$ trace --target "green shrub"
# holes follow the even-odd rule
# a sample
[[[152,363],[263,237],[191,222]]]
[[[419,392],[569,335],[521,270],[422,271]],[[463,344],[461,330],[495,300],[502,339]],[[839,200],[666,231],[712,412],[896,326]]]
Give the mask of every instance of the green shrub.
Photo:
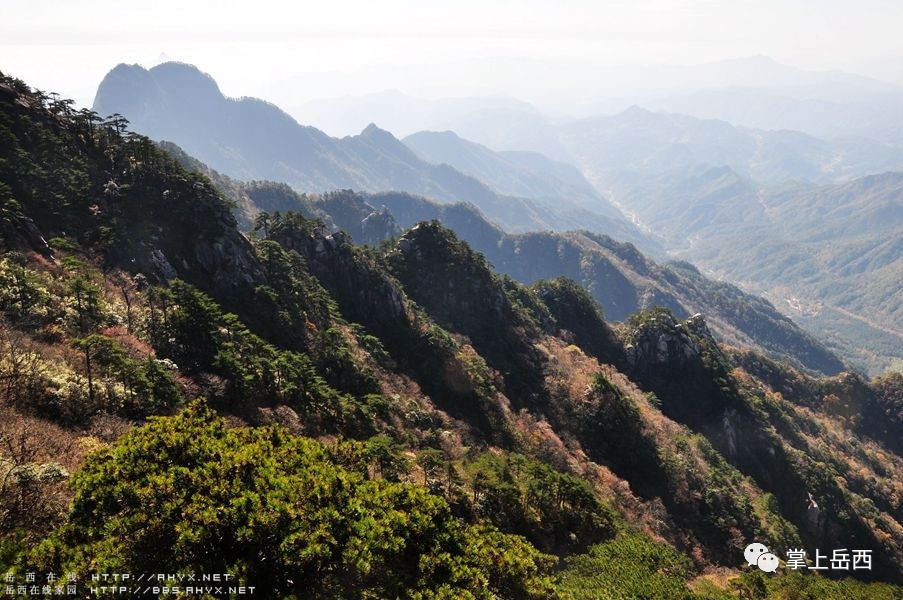
[[[696,598],[687,586],[686,581],[692,574],[689,559],[667,545],[655,542],[640,534],[632,533],[622,533],[612,540],[592,547],[588,553],[568,558],[557,588],[562,598],[578,600],[587,598],[623,600],[641,598],[648,600],[675,600]]]
[[[329,598],[453,597],[458,598],[548,598],[553,592],[548,570],[554,562],[521,539],[487,526],[466,527],[454,518],[446,502],[420,486],[371,480],[335,465],[324,447],[314,441],[290,435],[277,428],[230,428],[202,405],[195,402],[177,416],[152,418],[147,425],[132,430],[109,448],[92,455],[73,479],[74,499],[68,522],[25,557],[19,566],[24,570],[76,573],[83,582],[94,572],[230,573],[270,597]]]

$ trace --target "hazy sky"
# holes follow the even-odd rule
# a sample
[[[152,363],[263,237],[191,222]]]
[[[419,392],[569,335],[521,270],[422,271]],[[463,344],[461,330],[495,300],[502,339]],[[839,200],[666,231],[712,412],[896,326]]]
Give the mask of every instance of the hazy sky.
[[[843,69],[897,81],[903,80],[903,2],[896,0],[628,0],[606,1],[578,0],[459,0],[443,3],[424,0],[283,2],[260,0],[250,2],[167,0],[139,3],[92,0],[0,0],[0,69],[47,91],[56,91],[88,106],[102,76],[118,62],[157,64],[161,56],[192,63],[213,75],[227,95],[258,95],[284,104],[337,94],[360,94],[391,87],[413,92],[428,90],[417,78],[433,76],[451,90],[458,86],[468,94],[466,67],[445,71],[444,65],[467,65],[469,59],[492,57],[627,64],[690,64],[762,54],[784,63],[808,69]],[[305,91],[278,83],[290,78],[310,84]]]

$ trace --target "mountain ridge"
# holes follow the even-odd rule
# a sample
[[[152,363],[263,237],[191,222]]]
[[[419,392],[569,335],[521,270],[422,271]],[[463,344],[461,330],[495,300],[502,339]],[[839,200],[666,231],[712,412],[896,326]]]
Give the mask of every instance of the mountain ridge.
[[[605,203],[599,194],[577,169],[569,164],[550,160],[538,153],[523,153],[513,152],[495,153],[484,146],[462,139],[452,131],[434,132],[422,131],[405,137],[402,141],[424,159],[433,163],[446,163],[489,184],[499,192],[507,195],[549,200],[559,196],[564,196],[584,206],[593,206],[599,210],[605,210]],[[611,207],[607,207],[610,216],[619,216]]]
[[[128,133],[122,121],[79,112],[4,75],[0,89],[0,303],[1,435],[23,440],[3,462],[0,569],[11,573],[68,572],[87,582],[99,563],[129,572],[160,570],[183,573],[199,564],[287,597],[406,597],[439,591],[453,597],[569,598],[603,588],[623,595],[694,600],[735,597],[750,589],[834,598],[899,596],[903,547],[899,520],[899,417],[903,377],[866,380],[852,373],[818,379],[755,355],[718,346],[701,316],[682,320],[661,307],[633,314],[622,327],[606,324],[597,305],[575,284],[559,279],[527,287],[493,271],[484,257],[438,222],[423,221],[378,248],[362,246],[297,211],[258,216],[255,235],[242,236],[212,180],[187,170],[145,137]],[[745,566],[742,549],[753,539],[783,555],[787,548],[849,547],[874,549],[874,569],[837,582],[814,573],[762,574]],[[600,239],[627,261],[637,250]],[[711,567],[727,580],[698,585]],[[818,513],[808,508],[802,490],[818,500]],[[613,570],[609,556],[630,557]]]
[[[720,335],[734,343],[765,349],[813,369],[835,373],[843,369],[842,362],[776,310],[767,301],[744,294],[734,286],[706,279],[694,267],[687,265],[658,265],[646,258],[632,244],[616,242],[607,236],[583,232],[508,234],[485,219],[476,206],[465,204],[438,204],[427,199],[402,193],[365,194],[344,190],[312,198],[292,194],[280,205],[282,210],[297,209],[314,218],[324,214],[330,217],[330,225],[351,233],[359,241],[372,245],[396,237],[399,231],[426,220],[438,219],[485,256],[499,270],[526,284],[563,275],[575,280],[588,290],[604,309],[609,319],[624,320],[632,313],[659,303],[685,318],[700,311],[708,313]],[[374,219],[389,225],[364,231],[364,222]],[[753,311],[753,317],[743,316],[743,311]]]
[[[479,205],[486,214],[507,228],[514,230],[545,229],[568,229],[581,222],[599,230],[616,231],[639,242],[655,246],[614,209],[590,211],[567,198],[557,197],[553,203],[499,194],[482,182],[447,165],[431,164],[422,160],[394,136],[371,123],[358,135],[332,138],[315,128],[299,125],[286,113],[274,105],[251,98],[229,99],[209,84],[213,79],[190,64],[164,63],[148,70],[138,66],[119,66],[100,83],[94,109],[102,113],[119,113],[129,119],[133,128],[156,139],[173,141],[214,169],[235,178],[282,181],[301,191],[315,192],[351,188],[367,191],[400,190],[421,194],[442,201],[468,200]],[[175,89],[185,77],[198,79],[209,93],[201,100],[185,101],[182,91]]]

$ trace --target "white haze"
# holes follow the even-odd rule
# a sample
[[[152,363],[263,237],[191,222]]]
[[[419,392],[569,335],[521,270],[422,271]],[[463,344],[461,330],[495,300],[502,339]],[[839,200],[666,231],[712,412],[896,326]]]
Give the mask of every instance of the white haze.
[[[896,29],[903,20],[903,3],[885,0],[799,0],[792,2],[774,0],[528,1],[460,0],[454,3],[416,2],[410,0],[309,2],[191,2],[167,0],[141,4],[94,0],[26,2],[5,0],[0,5],[0,69],[40,87],[74,98],[80,105],[90,105],[98,82],[119,61],[153,66],[164,57],[193,63],[215,77],[227,95],[256,95],[287,107],[299,107],[317,98],[366,95],[392,89],[420,98],[492,96],[525,100],[554,115],[617,109],[626,103],[659,99],[712,86],[749,84],[763,77],[786,88],[798,71],[775,69],[769,60],[721,61],[765,55],[783,64],[810,71],[844,70],[893,81],[902,79],[903,38]],[[870,92],[881,85],[876,82],[850,79],[846,88]]]

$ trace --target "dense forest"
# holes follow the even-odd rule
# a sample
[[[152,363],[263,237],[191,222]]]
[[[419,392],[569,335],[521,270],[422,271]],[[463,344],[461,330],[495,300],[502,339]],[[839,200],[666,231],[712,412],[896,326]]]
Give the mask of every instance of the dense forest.
[[[526,285],[495,271],[486,257],[437,220],[420,221],[368,246],[334,226],[342,219],[336,195],[256,211],[246,233],[240,231],[225,184],[189,167],[114,115],[104,118],[4,75],[0,79],[0,554],[0,571],[21,582],[27,573],[72,573],[82,597],[111,595],[88,587],[94,573],[228,573],[259,596],[281,598],[900,598],[903,593],[903,375],[892,374],[870,380],[849,371],[821,378],[747,349],[716,342],[703,315],[681,315],[659,305],[609,323],[595,293],[562,276]],[[750,542],[762,542],[784,561],[788,549],[872,549],[872,570],[761,572],[742,559]],[[236,195],[275,203],[292,195],[278,184],[255,182]]]

